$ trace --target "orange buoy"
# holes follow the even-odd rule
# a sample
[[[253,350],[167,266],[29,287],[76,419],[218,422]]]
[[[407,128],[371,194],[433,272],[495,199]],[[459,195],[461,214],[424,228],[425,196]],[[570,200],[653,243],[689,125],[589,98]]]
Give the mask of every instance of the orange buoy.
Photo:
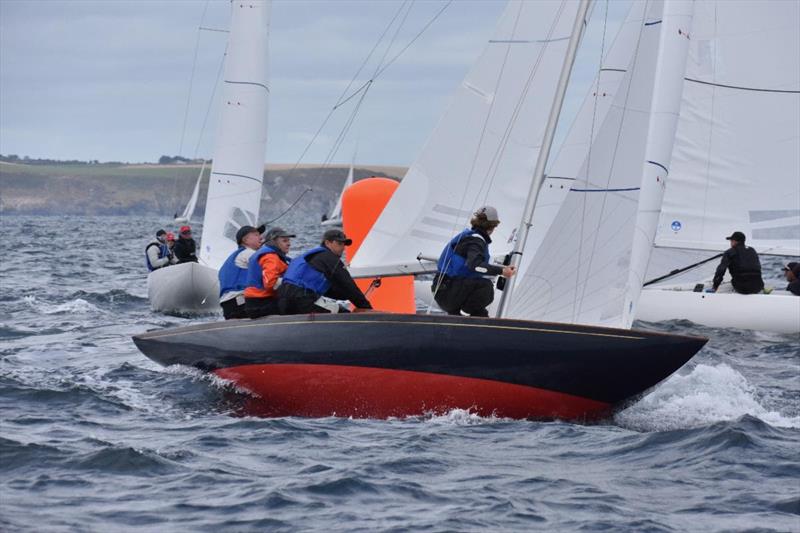
[[[342,197],[342,214],[343,228],[348,237],[354,241],[347,249],[348,260],[352,261],[369,232],[399,185],[396,181],[386,178],[372,177],[360,180],[345,190]],[[374,279],[362,279],[356,280],[357,285],[367,296],[374,309],[383,311],[414,314],[416,310],[414,291],[413,276],[380,278],[380,285],[370,289]]]

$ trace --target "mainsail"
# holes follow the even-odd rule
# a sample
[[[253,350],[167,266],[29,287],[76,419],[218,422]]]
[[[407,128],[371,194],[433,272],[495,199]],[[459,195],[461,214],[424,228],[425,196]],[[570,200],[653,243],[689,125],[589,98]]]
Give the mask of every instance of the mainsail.
[[[462,228],[476,207],[484,203],[497,206],[504,221],[493,236],[497,243],[511,242],[515,222],[521,218],[524,201],[544,131],[544,127],[578,8],[578,2],[546,1],[529,2],[511,1],[505,10],[494,34],[476,63],[458,89],[448,109],[362,245],[353,263],[356,268],[406,263],[418,255],[438,256],[443,244]]]
[[[267,53],[269,24],[269,3],[261,0],[247,0],[243,2],[232,2],[231,28],[225,67],[222,107],[206,204],[200,255],[201,262],[213,268],[218,268],[236,247],[235,236],[237,230],[244,225],[256,225],[260,202],[265,160],[269,87]]]
[[[744,231],[748,243],[762,253],[800,256],[800,31],[800,1],[697,1],[682,106],[669,182],[666,192],[655,246],[692,250],[719,251],[729,247],[725,237],[735,230]]]

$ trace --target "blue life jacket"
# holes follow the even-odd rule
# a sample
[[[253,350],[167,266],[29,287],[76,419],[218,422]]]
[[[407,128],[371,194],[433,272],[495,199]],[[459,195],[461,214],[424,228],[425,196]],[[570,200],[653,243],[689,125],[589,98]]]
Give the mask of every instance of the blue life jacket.
[[[324,295],[329,289],[331,284],[324,274],[316,269],[306,261],[309,256],[328,250],[322,246],[318,246],[308,251],[301,256],[292,260],[283,276],[283,282],[291,284],[314,292],[320,295]]]
[[[470,269],[466,264],[467,258],[455,253],[456,246],[464,239],[474,235],[481,236],[478,232],[472,229],[466,229],[457,235],[446,245],[439,258],[437,264],[437,270],[441,273],[452,278],[482,278],[483,275]],[[481,237],[483,241],[484,249],[483,253],[487,263],[491,257],[489,251],[488,243]]]
[[[154,267],[150,262],[147,252],[151,246],[159,246],[159,252],[158,259],[160,259],[169,256],[169,250],[167,245],[165,244],[154,242],[152,242],[147,245],[145,249],[145,253],[146,265],[149,271],[153,271],[157,269],[163,267]]]
[[[267,254],[274,253],[280,255],[277,249],[267,245],[263,245],[248,259],[248,265],[246,281],[246,287],[253,287],[264,290],[262,269],[259,262],[262,257]],[[281,257],[284,261],[288,263],[288,258]]]
[[[246,285],[248,269],[239,268],[235,263],[236,257],[246,248],[240,245],[226,260],[220,268],[218,276],[220,284],[220,296],[228,292],[235,291],[243,291]]]

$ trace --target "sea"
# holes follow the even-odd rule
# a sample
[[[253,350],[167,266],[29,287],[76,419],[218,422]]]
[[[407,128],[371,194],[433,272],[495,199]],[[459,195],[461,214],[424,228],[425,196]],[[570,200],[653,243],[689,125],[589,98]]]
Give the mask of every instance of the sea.
[[[161,368],[139,352],[130,337],[143,331],[222,319],[218,316],[183,318],[151,313],[146,296],[145,243],[167,221],[154,217],[31,217],[2,215],[0,227],[0,530],[5,531],[432,531],[800,531],[800,338],[770,333],[706,328],[685,322],[636,325],[647,329],[706,336],[711,340],[691,362],[634,405],[599,423],[523,421],[481,416],[458,410],[442,415],[383,420],[332,418],[259,418],[244,416],[229,401],[229,385],[185,367]],[[314,245],[321,234],[317,217],[297,213],[279,222],[299,235],[297,249]],[[780,286],[779,264],[767,259],[764,268]]]

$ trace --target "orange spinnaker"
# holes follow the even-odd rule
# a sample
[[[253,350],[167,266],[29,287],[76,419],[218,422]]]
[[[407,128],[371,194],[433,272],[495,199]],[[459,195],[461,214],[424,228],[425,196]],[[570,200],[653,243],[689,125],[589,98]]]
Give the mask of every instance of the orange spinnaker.
[[[344,191],[342,199],[342,210],[343,228],[347,236],[353,240],[353,244],[347,248],[348,259],[352,261],[364,240],[393,194],[399,185],[396,181],[386,178],[374,177],[360,180]],[[374,309],[383,311],[414,314],[416,310],[414,291],[413,276],[381,278],[381,285],[370,292],[367,297]],[[372,281],[371,279],[360,279],[355,281],[362,291],[367,292]]]

